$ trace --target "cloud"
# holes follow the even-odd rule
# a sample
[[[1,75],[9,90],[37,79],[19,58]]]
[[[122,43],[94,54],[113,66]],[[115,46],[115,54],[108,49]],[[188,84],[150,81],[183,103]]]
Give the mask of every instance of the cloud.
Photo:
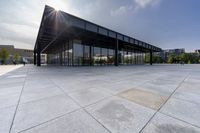
[[[29,45],[33,45],[34,44],[37,32],[37,29],[33,27],[25,25],[12,24],[2,23],[1,22],[0,29],[1,27],[0,36],[1,34],[0,39],[2,40],[6,40],[12,42],[17,42],[23,44]],[[30,46],[26,46],[29,47],[30,49]]]
[[[0,1],[0,29],[1,27],[0,36],[0,43],[17,42],[16,46],[30,47],[30,46],[34,47],[35,42],[39,27],[45,4],[47,4],[74,15],[114,30],[126,33],[133,33],[129,28],[126,28],[126,25],[130,25],[133,21],[131,19],[135,16],[129,16],[135,13],[141,9],[141,10],[150,6],[154,6],[159,0],[123,0],[125,1],[117,0],[92,0],[94,1],[88,0],[56,0],[58,1],[52,0],[28,0],[30,1],[22,0],[18,1],[14,0],[9,0],[5,1]],[[137,23],[136,20],[134,20],[134,23]],[[132,26],[133,29],[137,26]],[[123,25],[123,28],[119,27]]]
[[[157,5],[159,4],[161,0],[132,0],[131,4],[129,4],[123,5],[119,7],[116,9],[110,11],[111,16],[115,16],[124,15],[128,13],[134,13],[138,11],[139,9],[143,9],[147,7],[152,6],[152,7]]]
[[[15,44],[16,47],[27,48],[32,49],[34,46],[41,18],[44,6],[45,5],[39,5],[41,6],[36,5],[39,3],[40,4],[39,0],[37,0],[38,2],[25,1],[23,0],[19,1],[11,0],[7,0],[9,1],[5,1],[2,3],[0,1],[0,30],[0,44],[5,45],[11,45]]]
[[[134,0],[134,1],[137,5],[137,7],[142,8],[146,8],[148,6],[153,6],[157,5],[160,1],[161,0]]]
[[[116,16],[125,14],[129,12],[130,10],[131,12],[135,9],[134,8],[131,4],[130,6],[128,5],[124,5],[126,6],[121,6],[117,9],[115,10],[111,10],[110,14],[112,15],[110,16]]]

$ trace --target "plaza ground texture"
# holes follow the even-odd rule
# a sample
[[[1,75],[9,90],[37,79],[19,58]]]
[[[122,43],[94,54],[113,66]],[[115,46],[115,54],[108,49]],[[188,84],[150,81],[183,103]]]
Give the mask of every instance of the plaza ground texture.
[[[178,133],[200,133],[200,65],[155,65],[151,66],[147,65],[123,66],[116,67],[112,66],[108,67],[73,67],[47,66],[37,67],[30,64],[25,66],[4,66],[0,66],[1,75],[0,78],[0,133],[90,133]]]

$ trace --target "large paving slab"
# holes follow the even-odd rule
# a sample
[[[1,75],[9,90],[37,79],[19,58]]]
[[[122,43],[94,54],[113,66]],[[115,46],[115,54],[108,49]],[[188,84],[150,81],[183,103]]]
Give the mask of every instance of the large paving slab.
[[[162,113],[166,114],[179,119],[187,122],[197,126],[200,127],[200,105],[198,105],[198,104],[179,99],[171,98],[164,106],[161,110]]]
[[[0,108],[5,108],[6,107],[13,106],[17,105],[19,100],[20,94],[21,93],[8,93],[4,94],[0,94]]]
[[[185,83],[184,81],[178,89],[178,91],[187,92],[185,93],[190,93],[199,94],[200,96],[200,82],[196,83],[192,83],[187,81]]]
[[[152,109],[157,110],[164,104],[168,97],[160,95],[158,95],[154,93],[142,90],[134,89],[130,89],[130,90],[120,93],[119,96],[132,101],[139,104]]]
[[[95,103],[101,100],[111,96],[105,89],[101,89],[91,88],[89,89],[81,90],[71,93],[69,93],[69,97],[70,96],[78,103],[83,107],[84,107],[91,104]]]
[[[0,133],[8,133],[10,129],[12,122],[14,114],[16,107],[14,107],[16,106],[12,107],[0,109]]]
[[[23,90],[23,95],[21,97],[20,103],[24,103],[38,100],[50,97],[59,95],[64,94],[58,87],[54,86],[46,86],[43,88],[44,87],[36,88],[38,87],[32,88],[25,87]]]
[[[122,132],[125,133],[136,133],[140,131],[143,127],[149,120],[153,115],[156,112],[152,110],[144,107],[140,105],[136,104],[120,98],[115,97],[111,97],[113,98],[107,99],[89,107],[85,109],[90,113],[101,123],[109,130],[114,133]]]
[[[12,71],[17,69],[23,66],[21,65],[0,65],[0,76]]]
[[[55,66],[44,66],[38,67],[31,65],[27,65],[24,67],[20,67],[11,71],[4,69],[4,74],[0,76],[0,132],[7,133],[11,127],[11,133],[26,132],[37,132],[41,133],[50,132],[64,132],[77,133],[81,132],[96,133],[105,133],[110,132],[115,133],[136,133],[140,132],[157,133],[170,132],[174,133],[181,132],[199,132],[200,108],[199,98],[200,92],[200,65],[170,65],[164,64],[160,65],[156,65],[151,66],[147,65],[122,66],[116,67],[112,66],[100,67],[77,67]],[[14,115],[15,110],[16,114]]]
[[[60,118],[58,118],[50,122],[48,122],[35,128],[25,131],[23,132],[26,133],[109,133],[106,129],[89,115],[89,114],[82,110],[78,110],[78,111],[73,112],[64,116]]]
[[[16,133],[23,130],[33,127],[50,120],[55,118],[73,111],[79,108],[72,100],[64,95],[59,95],[61,96],[56,96],[40,100],[37,101],[24,104],[20,104],[18,108],[13,126],[12,131],[12,133]]]
[[[155,79],[151,81],[147,82],[139,87],[139,89],[150,91],[159,95],[169,96],[178,86],[179,83],[181,83],[176,81],[165,79],[166,80],[162,80],[158,78],[159,79]]]
[[[200,128],[196,127],[184,122],[178,120],[168,116],[164,115],[160,113],[157,113],[156,115],[150,122],[142,132],[143,133],[198,133],[200,132]]]
[[[186,91],[179,90],[176,92],[175,93],[173,96],[175,98],[190,101],[188,102],[192,102],[200,105],[200,94],[196,93],[193,93]]]

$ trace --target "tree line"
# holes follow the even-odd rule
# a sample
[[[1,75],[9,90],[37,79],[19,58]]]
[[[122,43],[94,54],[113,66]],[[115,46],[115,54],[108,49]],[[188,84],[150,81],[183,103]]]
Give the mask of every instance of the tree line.
[[[7,62],[9,59],[12,60],[12,63],[15,64],[19,63],[20,59],[20,55],[17,53],[15,53],[12,57],[9,52],[6,48],[2,48],[0,51],[0,64],[7,64]]]
[[[174,63],[180,63],[181,62],[187,64],[199,64],[200,62],[200,55],[196,53],[183,53],[179,55],[175,55],[173,54],[169,55],[167,62],[171,64]]]
[[[163,59],[160,55],[156,55],[154,54],[152,58],[152,62],[155,63],[166,63],[173,64],[178,63],[193,64],[199,64],[200,62],[200,54],[196,53],[183,53],[178,55],[172,54],[171,54],[165,59]],[[150,62],[150,55],[148,54],[146,54],[145,58],[145,62],[148,63]]]

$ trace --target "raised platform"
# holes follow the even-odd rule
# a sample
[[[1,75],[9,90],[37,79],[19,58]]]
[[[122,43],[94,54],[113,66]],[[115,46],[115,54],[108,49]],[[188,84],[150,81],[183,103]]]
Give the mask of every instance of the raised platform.
[[[31,133],[61,133],[65,132],[70,133],[107,133],[111,132],[132,133],[167,133],[171,132],[192,133],[200,132],[200,65],[158,65],[148,66],[143,65],[139,66],[99,67],[75,67],[45,66],[39,67],[28,65],[0,76],[0,132],[5,133],[16,133],[20,132]]]

